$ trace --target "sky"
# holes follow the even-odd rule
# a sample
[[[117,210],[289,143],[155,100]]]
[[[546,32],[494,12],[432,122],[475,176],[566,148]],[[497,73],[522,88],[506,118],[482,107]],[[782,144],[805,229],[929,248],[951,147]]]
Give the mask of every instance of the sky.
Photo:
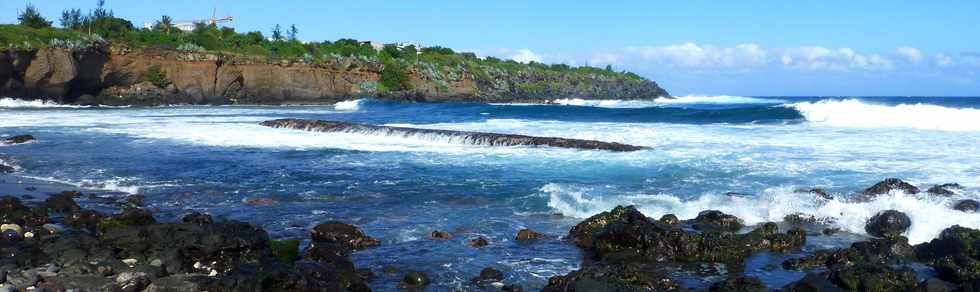
[[[980,1],[648,1],[580,1],[576,0],[412,1],[281,0],[275,1],[213,0],[107,0],[106,6],[138,26],[167,14],[178,20],[209,18],[215,8],[219,16],[235,16],[232,26],[239,31],[261,31],[267,34],[277,24],[297,26],[300,39],[313,41],[349,38],[382,42],[412,42],[528,62],[561,63],[572,65],[611,66],[650,78],[675,95],[814,96],[980,96]],[[15,23],[17,14],[29,1],[54,23],[64,8],[93,9],[96,0],[0,0],[0,23]]]

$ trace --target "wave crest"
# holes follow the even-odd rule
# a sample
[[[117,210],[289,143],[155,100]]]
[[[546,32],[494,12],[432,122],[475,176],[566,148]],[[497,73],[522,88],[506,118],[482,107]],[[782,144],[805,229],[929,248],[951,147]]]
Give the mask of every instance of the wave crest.
[[[341,111],[356,111],[360,109],[360,107],[364,100],[362,99],[358,99],[354,100],[349,100],[345,101],[337,102],[334,106],[335,109]]]
[[[897,192],[886,194],[866,202],[855,202],[841,199],[823,200],[811,194],[795,192],[795,187],[776,187],[767,189],[757,196],[729,196],[722,194],[708,193],[688,201],[668,194],[639,194],[611,195],[600,189],[571,185],[551,183],[541,187],[541,193],[548,197],[548,207],[567,216],[583,218],[609,210],[618,205],[634,205],[646,215],[655,219],[666,214],[674,214],[683,219],[694,219],[700,211],[717,210],[737,216],[749,224],[783,221],[784,216],[797,213],[811,215],[817,218],[829,218],[832,225],[854,234],[865,234],[864,227],[868,219],[879,212],[892,209],[906,213],[912,220],[912,226],[906,235],[912,244],[922,243],[937,237],[942,230],[956,224],[973,228],[980,228],[980,213],[966,213],[949,208],[959,197],[950,198],[925,195],[913,195]]]
[[[0,98],[0,108],[85,108],[89,106],[67,105],[59,104],[53,101],[45,100],[26,100],[11,98]]]
[[[607,108],[639,108],[658,107],[668,105],[695,104],[711,105],[740,104],[775,104],[784,103],[784,100],[764,98],[722,95],[718,96],[696,96],[692,95],[669,98],[659,98],[651,100],[602,100],[572,99],[555,99],[549,103],[552,104],[574,106],[583,106]],[[526,105],[524,104],[513,104],[516,105]]]
[[[844,100],[824,100],[816,102],[805,102],[788,105],[801,113],[810,123],[841,127],[870,128],[910,128],[928,130],[955,131],[980,131],[980,109],[972,108],[954,108],[922,103],[911,104],[885,105],[867,103],[856,99],[846,99]]]

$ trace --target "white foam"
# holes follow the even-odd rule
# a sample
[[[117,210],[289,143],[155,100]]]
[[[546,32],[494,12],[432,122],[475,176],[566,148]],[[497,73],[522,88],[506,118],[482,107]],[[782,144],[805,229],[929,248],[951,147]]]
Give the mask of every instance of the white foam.
[[[99,190],[132,194],[139,194],[142,188],[148,188],[174,186],[165,184],[157,185],[143,185],[143,186],[133,183],[139,179],[117,177],[104,180],[84,179],[76,181],[62,179],[51,177],[23,176],[23,177],[36,180],[54,183],[69,185],[84,189]]]
[[[656,101],[652,100],[593,100],[579,99],[557,99],[550,102],[551,104],[577,106],[584,106],[608,108],[643,108],[660,106]]]
[[[342,101],[335,104],[334,107],[336,110],[343,111],[356,111],[360,109],[361,104],[363,101],[363,99],[355,99],[357,100],[352,100]]]
[[[841,127],[868,128],[910,128],[928,130],[955,131],[980,131],[980,109],[972,108],[953,108],[921,103],[913,104],[883,105],[868,103],[855,99],[847,99],[845,100],[825,100],[813,103],[805,102],[788,105],[800,111],[809,123]]]
[[[823,200],[811,194],[794,192],[795,187],[775,187],[767,189],[757,196],[730,196],[714,193],[707,193],[690,200],[684,200],[669,194],[623,194],[607,193],[600,188],[551,183],[544,186],[540,190],[542,194],[548,196],[548,207],[567,216],[585,218],[613,208],[618,205],[634,205],[647,216],[655,219],[666,214],[675,214],[681,219],[694,219],[700,211],[717,210],[737,216],[750,225],[765,222],[780,222],[787,215],[798,213],[808,214],[820,218],[831,218],[834,225],[846,231],[858,234],[865,234],[864,228],[868,219],[879,212],[892,209],[904,212],[912,219],[912,226],[906,234],[912,244],[925,242],[935,238],[944,229],[956,224],[973,228],[980,228],[980,213],[966,213],[954,210],[949,206],[962,197],[946,198],[926,194],[910,195],[900,192],[894,192],[880,196],[869,202],[855,202],[843,199]]]
[[[26,100],[10,98],[0,98],[0,108],[84,108],[88,106],[68,105],[59,104],[53,101],[43,100]]]
[[[659,98],[655,100],[659,103],[668,104],[775,104],[784,103],[787,101],[780,99],[737,96],[722,95],[714,96],[687,95],[689,96],[683,96],[671,98]]]

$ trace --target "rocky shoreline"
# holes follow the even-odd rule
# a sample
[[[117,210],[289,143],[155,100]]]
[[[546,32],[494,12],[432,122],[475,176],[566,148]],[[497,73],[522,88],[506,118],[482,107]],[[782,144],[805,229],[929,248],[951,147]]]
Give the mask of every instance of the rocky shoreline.
[[[338,121],[291,119],[278,119],[262,122],[261,125],[274,128],[282,128],[302,130],[314,132],[363,133],[385,136],[398,136],[429,135],[444,137],[448,139],[461,141],[466,144],[494,146],[543,146],[563,148],[591,150],[603,150],[619,152],[626,152],[643,150],[648,148],[639,146],[618,143],[589,140],[505,134],[448,130],[425,129],[417,128],[372,125]]]
[[[671,96],[654,81],[633,77],[558,73],[547,71],[523,70],[516,72],[494,71],[486,75],[468,71],[464,68],[452,68],[452,74],[434,73],[429,69],[410,67],[406,75],[413,90],[389,91],[379,89],[378,85],[384,65],[375,61],[347,58],[318,63],[303,60],[277,59],[212,52],[190,52],[149,48],[141,49],[115,45],[102,45],[77,49],[56,48],[0,50],[0,97],[50,100],[66,104],[123,106],[147,106],[177,104],[315,104],[332,103],[354,98],[368,97],[389,100],[444,102],[508,102],[541,103],[560,98],[605,99],[652,99]]]
[[[369,269],[356,267],[349,258],[354,251],[376,247],[382,243],[353,225],[337,221],[322,222],[309,230],[309,238],[272,240],[265,230],[245,222],[216,219],[205,213],[188,213],[178,222],[158,222],[138,194],[119,200],[67,190],[33,202],[10,196],[0,196],[0,291],[212,291],[370,291],[368,285],[375,273]],[[647,217],[633,206],[620,206],[581,221],[564,236],[547,235],[526,229],[519,231],[514,240],[531,244],[538,241],[565,241],[578,247],[585,254],[579,269],[565,275],[552,277],[542,291],[685,291],[689,288],[671,272],[707,264],[722,264],[727,272],[706,289],[713,291],[972,291],[980,284],[980,230],[951,225],[931,242],[911,246],[903,235],[913,223],[906,214],[894,210],[882,211],[867,221],[866,230],[872,237],[841,248],[802,251],[809,237],[834,236],[832,229],[819,230],[818,219],[801,215],[787,216],[786,220],[747,226],[737,217],[713,210],[702,211],[695,219],[681,220],[669,214],[657,219]],[[783,287],[767,287],[761,279],[743,274],[747,259],[759,253],[797,254],[768,269],[805,272],[806,276]],[[522,283],[504,283],[504,273],[489,267],[473,277],[466,289],[490,291],[523,291]],[[876,196],[896,190],[919,193],[919,188],[897,179],[887,179],[859,193],[865,196]],[[399,288],[423,291],[431,283],[426,273],[406,270],[385,272],[402,274]],[[81,198],[113,208],[115,213],[83,208],[75,200]],[[941,195],[956,185],[949,184],[930,187],[929,194]],[[475,253],[489,242],[483,237],[468,240]],[[451,239],[451,233],[433,230],[430,240]],[[780,225],[789,227],[782,233]]]

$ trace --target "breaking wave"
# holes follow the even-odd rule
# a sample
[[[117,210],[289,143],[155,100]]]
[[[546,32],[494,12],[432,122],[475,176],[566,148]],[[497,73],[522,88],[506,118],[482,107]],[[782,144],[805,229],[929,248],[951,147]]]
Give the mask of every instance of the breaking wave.
[[[724,95],[718,96],[696,96],[693,95],[669,98],[659,98],[652,100],[597,100],[575,99],[557,99],[550,102],[551,104],[575,106],[584,106],[608,108],[639,108],[656,107],[668,105],[685,104],[721,105],[728,104],[775,104],[784,103],[784,100],[774,99]],[[523,104],[514,104],[518,106]]]
[[[910,104],[886,105],[868,103],[855,99],[847,99],[843,100],[824,100],[816,102],[805,102],[788,105],[801,113],[809,123],[841,127],[872,128],[910,128],[928,130],[955,131],[980,131],[980,109],[972,108],[954,108],[922,103]]]
[[[44,100],[26,100],[10,98],[0,98],[0,108],[85,108],[89,106],[69,105],[65,105],[56,103],[56,102]]]
[[[865,234],[864,228],[868,219],[880,211],[892,209],[904,212],[912,218],[912,225],[906,235],[912,244],[925,242],[937,237],[942,230],[956,224],[973,228],[980,228],[980,213],[966,213],[952,209],[950,205],[962,197],[956,196],[949,198],[924,194],[911,195],[896,191],[865,202],[859,202],[838,198],[826,200],[808,193],[795,192],[796,187],[776,187],[767,189],[755,196],[733,196],[717,193],[707,193],[693,199],[687,200],[668,194],[609,194],[593,187],[548,183],[540,189],[541,194],[548,197],[548,207],[566,216],[585,218],[611,209],[618,205],[634,205],[647,216],[657,218],[666,214],[675,214],[681,219],[694,219],[700,211],[717,210],[734,215],[751,225],[766,222],[781,222],[786,215],[798,213],[829,219],[830,224],[845,231],[857,234]]]
[[[359,110],[364,100],[362,99],[355,99],[357,100],[352,100],[342,101],[335,104],[334,107],[336,110],[343,111],[355,111]]]

